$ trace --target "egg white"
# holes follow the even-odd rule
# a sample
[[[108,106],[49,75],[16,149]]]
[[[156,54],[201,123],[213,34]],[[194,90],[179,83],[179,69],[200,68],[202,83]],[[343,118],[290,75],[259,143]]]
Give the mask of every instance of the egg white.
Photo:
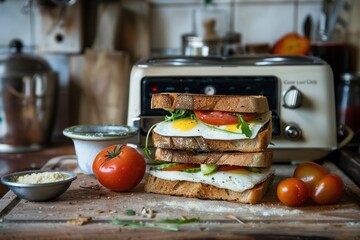
[[[254,187],[258,184],[266,180],[270,175],[274,174],[274,170],[270,168],[264,168],[261,173],[256,173],[250,172],[247,174],[240,174],[228,172],[216,172],[210,175],[204,175],[202,172],[190,173],[179,171],[168,171],[154,170],[150,170],[149,174],[162,179],[173,181],[181,181],[200,182],[206,184],[212,185],[216,187],[227,189],[234,191],[241,192]]]
[[[223,125],[217,126],[205,124],[199,120],[197,120],[197,124],[192,128],[188,130],[184,130],[178,129],[173,127],[174,122],[179,120],[174,121],[166,122],[165,121],[158,123],[154,130],[157,133],[163,136],[193,137],[200,136],[206,139],[221,140],[230,140],[249,139],[240,129],[236,132],[231,132],[226,130],[227,125]],[[252,136],[251,134],[250,139],[255,138],[262,127],[268,122],[271,117],[271,111],[262,114],[258,114],[251,122],[248,122],[250,130],[252,131]]]

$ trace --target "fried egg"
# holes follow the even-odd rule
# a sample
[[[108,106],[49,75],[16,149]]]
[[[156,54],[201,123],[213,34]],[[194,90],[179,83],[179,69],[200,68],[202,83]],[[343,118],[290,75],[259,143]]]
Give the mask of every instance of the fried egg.
[[[237,124],[221,125],[216,126],[206,124],[197,119],[184,118],[182,119],[178,119],[174,121],[165,122],[165,121],[158,123],[154,130],[157,133],[163,136],[193,137],[198,136],[204,137],[206,139],[231,140],[248,139],[241,131],[241,127],[237,128]],[[250,122],[248,122],[250,130],[252,131],[251,139],[256,137],[258,133],[264,125],[268,122],[271,117],[271,111],[265,113],[259,114]]]
[[[234,191],[241,192],[254,187],[258,184],[264,181],[273,174],[274,174],[274,170],[270,168],[264,168],[261,173],[255,173],[248,171],[244,175],[244,172],[229,171],[225,172],[216,172],[210,175],[205,175],[201,172],[191,173],[179,171],[172,171],[150,170],[149,174],[162,179],[173,181],[181,181],[200,182],[206,184],[212,185],[216,187],[228,189]]]

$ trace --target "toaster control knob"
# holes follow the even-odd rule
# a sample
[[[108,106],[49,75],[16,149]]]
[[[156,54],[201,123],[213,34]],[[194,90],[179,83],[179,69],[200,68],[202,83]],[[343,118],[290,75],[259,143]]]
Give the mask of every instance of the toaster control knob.
[[[284,92],[283,97],[283,106],[286,108],[294,109],[300,107],[302,103],[302,96],[301,92],[295,87],[293,86]]]
[[[216,91],[215,87],[211,85],[207,85],[206,87],[205,85],[204,92],[206,95],[213,95],[217,92]]]
[[[302,132],[300,128],[296,125],[297,124],[291,123],[285,127],[285,134],[288,139],[293,140],[299,140],[302,136]]]

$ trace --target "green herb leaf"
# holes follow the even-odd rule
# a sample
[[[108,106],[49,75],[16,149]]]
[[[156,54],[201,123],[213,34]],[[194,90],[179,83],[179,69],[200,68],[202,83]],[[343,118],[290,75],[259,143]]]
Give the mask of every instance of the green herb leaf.
[[[155,128],[157,124],[157,123],[153,125],[152,125],[147,133],[145,143],[145,147],[143,149],[144,154],[147,158],[148,159],[152,161],[154,161],[156,160],[152,158],[150,149],[148,147],[148,143],[150,136],[151,133],[154,127]]]
[[[136,214],[135,210],[131,209],[126,209],[128,210],[125,210],[124,214],[128,216],[132,216],[136,215]]]
[[[198,222],[200,221],[200,218],[193,218],[187,219],[189,218],[184,218],[178,219],[180,218],[173,219],[165,218],[167,219],[160,220],[155,223],[163,223],[176,224],[181,225],[179,224],[184,224]]]
[[[165,116],[165,120],[166,122],[173,121],[177,119],[184,118],[189,118],[194,119],[195,117],[193,111],[189,110],[180,109],[176,109],[173,111],[169,111],[171,114],[171,116]]]
[[[201,171],[200,167],[195,167],[197,168],[189,168],[181,170],[180,171],[189,173],[193,173],[200,172]]]
[[[237,127],[238,129],[241,125],[241,130],[244,135],[249,138],[250,137],[252,136],[252,131],[251,131],[247,122],[243,120],[243,119],[241,114],[235,113],[235,114],[238,118],[238,122]]]
[[[155,228],[170,231],[179,231],[179,226],[177,225],[160,225],[148,224],[143,222],[137,221],[132,221],[116,219],[111,221],[114,223],[122,226],[126,226],[138,228]]]
[[[170,219],[168,218],[154,222],[155,223],[149,223],[141,221],[128,220],[124,220],[118,219],[112,220],[112,223],[114,223],[125,227],[130,226],[128,227],[143,228],[155,228],[170,231],[179,231],[179,225],[184,224],[199,222],[201,220],[198,218],[191,218],[189,219],[184,217],[182,218]]]

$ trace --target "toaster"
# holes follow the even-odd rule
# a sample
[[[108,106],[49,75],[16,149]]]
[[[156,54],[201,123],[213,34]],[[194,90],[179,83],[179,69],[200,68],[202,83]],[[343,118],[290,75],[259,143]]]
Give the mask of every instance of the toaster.
[[[337,143],[334,87],[332,70],[328,64],[319,58],[302,56],[259,56],[216,57],[178,56],[155,57],[142,60],[133,66],[130,76],[130,87],[127,125],[139,128],[139,136],[137,140],[139,146],[144,146],[146,135],[152,125],[163,120],[167,111],[150,108],[152,94],[166,92],[172,92],[231,95],[263,95],[267,97],[272,116],[273,126],[271,143],[268,148],[274,152],[274,161],[310,161],[320,159],[337,148]]]

